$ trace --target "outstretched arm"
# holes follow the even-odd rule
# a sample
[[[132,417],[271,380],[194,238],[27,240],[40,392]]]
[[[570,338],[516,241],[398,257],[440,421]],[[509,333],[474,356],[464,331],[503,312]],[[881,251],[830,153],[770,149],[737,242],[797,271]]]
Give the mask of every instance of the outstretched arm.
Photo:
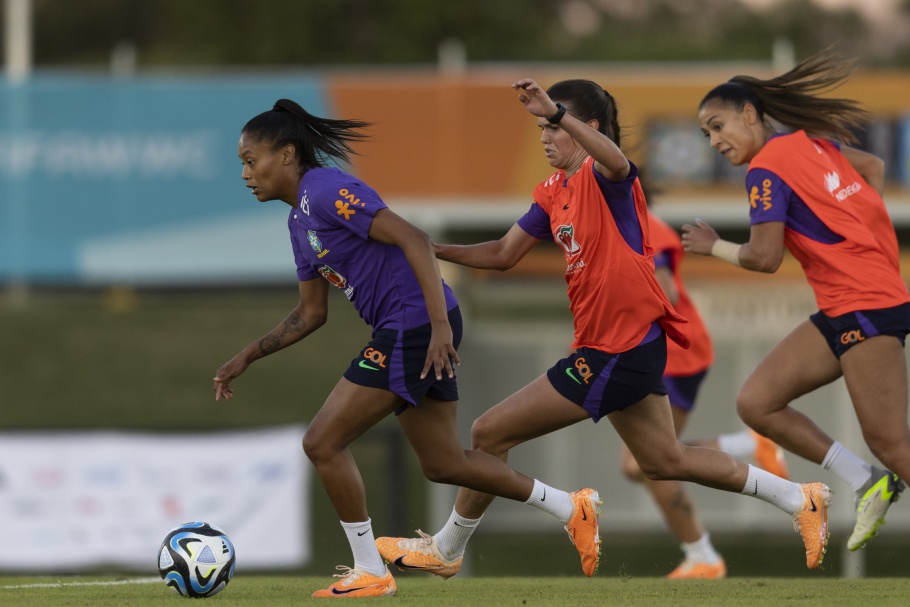
[[[510,269],[528,253],[539,241],[527,233],[518,224],[514,224],[510,230],[499,240],[469,245],[456,245],[434,244],[434,248],[437,258],[464,266],[481,269],[493,269],[503,271]]]
[[[579,144],[595,161],[595,170],[613,181],[621,181],[627,177],[630,171],[629,161],[617,145],[595,127],[597,121],[583,122],[566,113],[557,125],[548,125],[544,128],[561,128],[576,140]],[[512,88],[519,92],[518,99],[531,114],[540,118],[547,118],[557,114],[558,106],[533,79],[521,79],[512,84]]]
[[[213,387],[216,400],[233,398],[233,389],[230,385],[231,381],[243,373],[252,362],[296,343],[323,325],[327,318],[327,304],[328,282],[321,278],[299,282],[299,302],[283,321],[270,332],[247,346],[230,360],[219,368],[215,374]]]
[[[377,212],[371,224],[369,235],[371,239],[401,248],[421,288],[426,304],[431,324],[431,339],[421,377],[425,377],[431,368],[434,368],[437,379],[442,379],[443,369],[450,378],[454,376],[452,361],[456,364],[461,364],[454,346],[453,332],[449,323],[441,274],[433,250],[433,245],[428,235],[387,208]]]

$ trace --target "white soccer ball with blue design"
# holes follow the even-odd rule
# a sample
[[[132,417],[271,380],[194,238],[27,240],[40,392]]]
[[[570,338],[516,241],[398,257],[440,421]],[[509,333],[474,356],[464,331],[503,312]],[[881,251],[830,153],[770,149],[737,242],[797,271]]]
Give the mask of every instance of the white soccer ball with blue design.
[[[158,557],[159,573],[166,584],[182,596],[190,598],[203,598],[215,595],[225,588],[233,576],[235,561],[235,551],[232,543],[222,529],[204,522],[189,522],[172,529],[163,540]]]

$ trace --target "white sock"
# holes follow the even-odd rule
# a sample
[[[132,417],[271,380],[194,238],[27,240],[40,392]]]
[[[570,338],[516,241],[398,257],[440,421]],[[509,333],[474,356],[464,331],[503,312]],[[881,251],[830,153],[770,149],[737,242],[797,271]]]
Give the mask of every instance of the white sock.
[[[701,562],[714,565],[720,563],[722,559],[711,543],[709,534],[706,531],[703,536],[697,541],[690,543],[682,543],[681,546],[685,554],[687,560],[691,560],[697,562]]]
[[[741,493],[745,495],[756,497],[773,505],[792,515],[799,511],[802,507],[804,498],[801,485],[781,478],[749,464],[747,481]]]
[[[354,568],[362,570],[379,577],[384,576],[386,572],[386,567],[376,545],[371,526],[371,518],[366,521],[350,523],[340,521],[345,531],[354,556]]]
[[[446,559],[452,560],[463,556],[468,542],[471,536],[478,525],[481,519],[468,519],[460,516],[454,508],[447,522],[438,533],[434,536],[436,540],[438,549]]]
[[[754,436],[749,430],[739,432],[719,435],[717,438],[719,449],[737,459],[745,459],[753,456],[756,448],[756,441]]]
[[[571,517],[574,509],[574,503],[570,495],[566,492],[548,486],[535,479],[532,492],[526,503],[552,515],[564,523],[567,523]]]
[[[872,475],[872,467],[836,440],[832,445],[821,464],[823,468],[831,471],[847,483],[855,492],[859,492],[869,481]]]

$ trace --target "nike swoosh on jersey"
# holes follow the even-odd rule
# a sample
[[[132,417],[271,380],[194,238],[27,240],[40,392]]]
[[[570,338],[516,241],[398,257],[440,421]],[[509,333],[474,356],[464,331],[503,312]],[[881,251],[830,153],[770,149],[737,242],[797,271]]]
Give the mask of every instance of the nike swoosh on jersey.
[[[379,368],[378,367],[374,367],[368,364],[367,364],[365,360],[361,360],[358,365],[362,368],[373,370],[379,370]]]
[[[572,370],[567,368],[568,369],[565,369],[566,374],[574,381],[579,384],[583,383],[582,382],[576,378],[572,372]]]

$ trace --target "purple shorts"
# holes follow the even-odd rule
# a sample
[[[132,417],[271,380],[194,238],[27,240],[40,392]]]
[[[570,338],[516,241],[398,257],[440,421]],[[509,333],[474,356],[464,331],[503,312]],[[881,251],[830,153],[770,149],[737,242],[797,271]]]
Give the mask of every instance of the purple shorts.
[[[904,344],[906,335],[910,332],[910,302],[895,307],[873,310],[856,311],[835,317],[830,317],[820,311],[810,316],[810,319],[823,335],[832,351],[838,359],[850,348],[867,338],[882,335],[896,336]]]
[[[693,410],[700,387],[707,374],[707,370],[690,375],[682,376],[678,376],[664,375],[664,380],[671,405],[685,412],[690,412]]]
[[[375,331],[370,342],[352,362],[343,375],[346,379],[358,385],[378,388],[395,393],[411,405],[415,405],[425,396],[444,401],[458,401],[456,377],[449,378],[444,374],[442,380],[437,380],[432,369],[423,380],[419,377],[426,361],[427,351],[431,336],[431,327],[429,323],[418,327],[404,330],[382,329]],[[448,319],[453,332],[453,343],[457,350],[460,344],[463,329],[460,311],[457,306],[448,312]],[[404,412],[406,405],[400,408],[396,413]]]
[[[640,401],[651,393],[668,394],[663,379],[666,362],[666,337],[656,322],[651,330],[637,347],[622,353],[612,354],[589,348],[580,348],[573,354],[559,361],[547,371],[548,380],[560,394],[586,410],[595,422],[605,415],[624,409]]]

